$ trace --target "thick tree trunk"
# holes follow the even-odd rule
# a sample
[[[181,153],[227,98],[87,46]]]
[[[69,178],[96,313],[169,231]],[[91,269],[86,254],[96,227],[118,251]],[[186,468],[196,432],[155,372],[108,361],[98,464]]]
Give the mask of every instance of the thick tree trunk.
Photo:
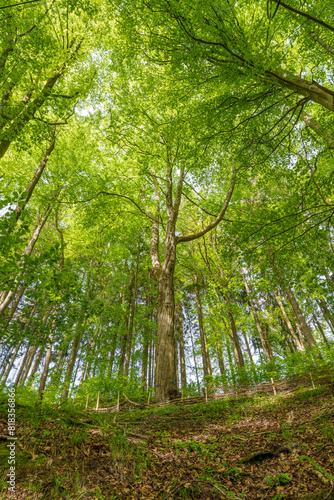
[[[158,299],[159,303],[158,312],[158,323],[157,334],[156,357],[155,384],[155,397],[157,402],[165,400],[169,398],[169,391],[177,389],[177,382],[175,378],[176,371],[175,362],[174,321],[174,301],[173,278],[172,274],[162,271],[158,283]]]

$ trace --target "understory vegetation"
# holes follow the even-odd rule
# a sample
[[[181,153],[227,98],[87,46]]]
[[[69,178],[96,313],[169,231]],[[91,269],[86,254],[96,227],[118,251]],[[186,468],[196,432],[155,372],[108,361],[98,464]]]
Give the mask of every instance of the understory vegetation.
[[[36,498],[87,499],[191,498],[298,499],[333,498],[332,394],[334,346],[333,150],[334,146],[334,2],[330,0],[153,0],[0,0],[0,361],[2,494]]]

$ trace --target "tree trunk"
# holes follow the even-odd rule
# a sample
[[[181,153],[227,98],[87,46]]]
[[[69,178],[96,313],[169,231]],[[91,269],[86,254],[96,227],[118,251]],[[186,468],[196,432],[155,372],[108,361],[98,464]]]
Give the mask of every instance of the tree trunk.
[[[185,354],[184,349],[183,326],[182,311],[182,304],[180,300],[177,305],[177,329],[179,341],[180,351],[180,359],[181,381],[181,387],[186,388],[187,384],[186,375]]]
[[[244,330],[242,328],[242,333],[244,338],[247,350],[250,361],[251,364],[254,365],[254,363],[250,349],[248,339],[246,334]]]
[[[49,204],[43,216],[39,222],[37,226],[29,243],[23,253],[23,255],[30,256],[32,252],[40,234],[50,214],[52,206]],[[0,306],[0,318],[2,317],[4,312],[8,307],[16,292],[16,290],[9,292],[4,300]]]
[[[315,324],[318,328],[325,343],[328,348],[330,348],[330,344],[326,336],[322,327],[315,314],[313,313],[312,312],[312,316]]]
[[[18,386],[24,385],[25,382],[31,366],[35,356],[38,346],[32,346],[32,347],[30,351],[29,357],[25,367],[24,368],[23,372],[18,385],[20,385]]]
[[[324,301],[321,298],[320,303],[320,308],[322,312],[324,317],[331,329],[334,334],[334,322],[332,318],[331,314]]]
[[[21,205],[17,205],[15,210],[16,212],[16,220],[18,220],[22,212],[29,201],[31,197],[35,187],[39,181],[40,178],[44,170],[48,160],[54,148],[56,136],[55,131],[50,139],[48,148],[47,148],[43,157],[33,177],[29,183],[26,190],[26,197]]]
[[[275,289],[273,292],[277,303],[282,313],[285,322],[290,333],[296,344],[299,351],[305,351],[305,347],[304,345],[297,336],[294,330],[288,315],[284,307],[279,291],[276,293]]]
[[[232,312],[230,308],[228,311],[228,316],[230,324],[232,334],[231,337],[228,333],[233,343],[234,352],[237,365],[240,368],[244,367],[244,360],[241,348],[239,339],[237,333],[234,317]],[[230,306],[229,299],[228,299],[224,297],[229,308]]]
[[[52,350],[53,337],[53,333],[52,332],[49,336],[49,341],[45,357],[43,373],[41,378],[38,392],[39,398],[41,401],[43,398],[43,396],[45,388],[48,375],[50,362],[51,358]]]
[[[118,375],[121,375],[123,372],[127,345],[128,333],[129,318],[131,307],[133,295],[133,288],[134,282],[133,277],[130,271],[130,279],[128,289],[128,302],[124,320],[124,327],[123,336],[121,344],[121,351],[119,360],[119,364]]]
[[[17,386],[20,380],[24,367],[28,357],[30,351],[30,347],[28,343],[24,357],[22,361],[19,369],[15,380],[14,385]]]
[[[263,330],[262,329],[260,321],[253,301],[251,297],[251,293],[244,273],[243,268],[241,268],[241,272],[243,279],[247,295],[248,295],[248,301],[251,307],[256,326],[260,339],[263,351],[266,357],[267,361],[268,362],[273,359],[272,354],[270,354]]]
[[[304,316],[294,295],[292,291],[288,285],[286,288],[286,293],[293,309],[300,327],[303,335],[309,346],[311,348],[315,347],[316,344],[312,334],[307,324]]]
[[[63,387],[62,398],[64,400],[68,399],[69,388],[72,374],[75,362],[77,355],[78,349],[81,339],[85,325],[86,319],[83,321],[85,313],[82,311],[77,324],[74,338],[68,363]]]
[[[22,338],[17,345],[10,361],[6,371],[4,375],[1,383],[4,384],[5,384],[9,375],[15,360],[19,350],[22,344],[23,340]]]
[[[29,385],[30,385],[33,379],[33,378],[37,371],[41,362],[42,357],[44,352],[44,350],[43,346],[40,346],[38,353],[36,357],[35,362],[33,366],[32,370],[29,377],[28,384]]]
[[[128,377],[130,361],[132,345],[133,330],[136,301],[137,292],[138,276],[139,261],[140,253],[140,241],[138,241],[137,248],[137,255],[135,272],[134,279],[133,294],[132,292],[131,304],[130,317],[128,334],[127,339],[127,346],[126,353],[125,366],[124,373],[125,377]]]
[[[199,329],[200,333],[201,345],[202,358],[203,366],[204,377],[211,375],[211,370],[206,338],[206,334],[204,329],[202,307],[201,298],[198,286],[198,279],[196,275],[194,275],[196,301],[198,314]]]
[[[169,398],[169,391],[177,388],[175,377],[176,372],[175,361],[174,324],[174,302],[173,275],[162,270],[158,283],[158,302],[159,300],[158,315],[157,342],[156,349],[155,392],[155,397],[157,402],[165,400]]]
[[[220,343],[216,343],[216,350],[219,367],[221,376],[223,376],[225,373],[225,369],[223,356],[221,344]]]

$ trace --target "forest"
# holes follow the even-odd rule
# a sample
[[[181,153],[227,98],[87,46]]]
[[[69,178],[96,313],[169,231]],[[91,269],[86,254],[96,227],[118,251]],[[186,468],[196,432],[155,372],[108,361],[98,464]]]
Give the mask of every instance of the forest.
[[[0,0],[0,465],[0,498],[89,500],[134,499],[334,499],[334,250],[333,246],[334,186],[334,3],[330,0],[86,0]]]

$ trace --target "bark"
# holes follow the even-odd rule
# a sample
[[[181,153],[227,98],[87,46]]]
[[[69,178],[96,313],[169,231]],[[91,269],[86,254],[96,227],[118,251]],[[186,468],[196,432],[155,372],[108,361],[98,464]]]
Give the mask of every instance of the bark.
[[[86,320],[83,322],[85,313],[82,311],[77,324],[73,342],[72,345],[69,359],[68,363],[64,382],[62,395],[62,399],[65,400],[68,398],[69,388],[70,383],[73,370],[75,362],[77,355],[78,349],[84,329]]]
[[[37,346],[32,346],[26,365],[24,368],[23,372],[18,385],[24,385],[25,382],[31,366],[35,356],[38,346],[36,345]]]
[[[55,145],[55,141],[56,137],[54,132],[51,138],[49,144],[41,161],[33,177],[29,183],[26,192],[26,196],[24,200],[21,204],[16,206],[16,220],[18,220],[22,212],[29,201],[31,197],[35,187],[39,181],[42,174],[46,166],[48,160],[53,150]]]
[[[198,373],[198,369],[197,365],[195,349],[193,337],[191,329],[190,330],[190,336],[192,347],[192,351],[194,362],[196,378],[198,391],[200,392],[201,389],[200,386],[199,378]]]
[[[233,314],[230,305],[229,299],[225,296],[224,295],[224,299],[228,308],[228,316],[232,334],[231,336],[229,333],[227,328],[227,332],[233,343],[234,352],[237,365],[240,368],[244,367],[244,359],[241,348],[239,339]]]
[[[182,304],[180,300],[177,305],[176,312],[177,310],[177,328],[180,350],[180,360],[181,382],[181,387],[185,388],[187,385],[186,373],[185,356],[184,346],[183,329],[182,308]]]
[[[40,346],[31,372],[29,377],[28,384],[28,385],[32,383],[33,378],[37,371],[41,362],[42,357],[44,352],[44,350],[43,346]]]
[[[148,384],[150,388],[153,386],[152,381],[152,347],[153,339],[150,343],[149,350],[149,360],[148,367],[149,371],[148,376]]]
[[[20,340],[16,347],[8,366],[6,371],[1,382],[3,384],[5,384],[9,375],[15,360],[23,341],[23,340],[24,339]]]
[[[312,316],[315,324],[318,328],[325,343],[328,348],[330,348],[330,344],[326,336],[322,327],[315,314],[313,313],[312,312]]]
[[[302,79],[283,70],[278,70],[276,71],[265,71],[265,74],[272,78],[276,82],[294,91],[308,99],[320,105],[333,112],[334,110],[334,92],[327,88],[323,87],[314,80],[310,81]]]
[[[316,343],[310,330],[307,324],[304,316],[294,295],[292,291],[288,285],[285,290],[288,298],[290,302],[295,314],[301,330],[303,335],[310,348],[316,347]]]
[[[116,324],[116,328],[113,337],[112,344],[109,356],[108,373],[107,375],[109,379],[112,375],[112,372],[115,355],[116,348],[117,342],[118,324]]]
[[[305,113],[303,116],[303,120],[306,125],[310,128],[320,137],[325,140],[330,150],[334,148],[334,139],[331,132],[326,128],[325,128],[317,121],[308,114]]]
[[[127,345],[129,321],[130,314],[133,295],[133,288],[134,282],[132,273],[130,271],[130,279],[128,289],[128,298],[127,309],[125,314],[123,336],[121,344],[121,351],[119,360],[119,364],[118,375],[121,375],[123,372]]]
[[[181,168],[176,188],[175,200],[173,204],[173,161],[168,142],[166,148],[166,184],[165,195],[167,218],[165,229],[164,260],[162,266],[159,257],[159,242],[157,208],[156,215],[152,223],[151,240],[151,259],[154,273],[158,283],[158,315],[157,338],[155,361],[155,398],[157,402],[166,400],[170,391],[176,391],[176,357],[174,335],[174,316],[175,310],[173,277],[176,259],[176,247],[178,243],[191,241],[199,238],[218,225],[223,218],[233,193],[236,171],[235,167],[233,167],[232,179],[230,187],[220,212],[213,222],[201,231],[185,236],[176,236],[176,222],[178,217],[181,199],[184,176],[184,167]],[[160,201],[156,200],[158,208]]]
[[[17,386],[19,382],[25,365],[30,351],[30,347],[28,343],[25,354],[22,361],[19,369],[15,380],[14,385]]]
[[[20,289],[11,306],[6,320],[6,324],[4,328],[4,333],[5,333],[15,313],[21,299],[26,289],[26,287],[24,284]]]
[[[324,317],[331,329],[334,334],[334,322],[332,318],[331,314],[324,301],[321,299],[319,305]]]
[[[30,256],[32,252],[40,234],[50,214],[52,206],[49,204],[44,214],[36,228],[30,241],[23,253],[23,255]],[[16,290],[9,292],[6,297],[4,301],[0,304],[0,318],[3,316],[4,312],[8,307],[16,292]]]
[[[0,372],[0,380],[1,380],[5,372],[9,362],[10,362],[10,358],[14,350],[14,346],[10,346],[9,348],[3,348],[1,354],[1,362],[2,368]]]
[[[145,338],[143,344],[142,366],[142,369],[141,382],[144,393],[147,389],[147,378],[148,358],[148,342]]]
[[[200,292],[198,286],[198,278],[196,274],[194,275],[195,291],[196,300],[198,315],[199,328],[200,334],[201,344],[201,348],[203,367],[204,377],[210,375],[211,375],[211,371],[209,355],[207,346],[206,335],[204,327],[203,319],[202,306]]]
[[[297,336],[292,325],[288,315],[284,307],[279,291],[276,293],[275,289],[273,292],[277,303],[282,313],[285,322],[290,333],[296,344],[299,351],[305,351],[305,347],[304,345]]]
[[[53,333],[51,333],[49,337],[49,341],[45,357],[44,366],[41,379],[40,382],[38,394],[39,395],[39,399],[42,400],[45,388],[48,375],[50,362],[51,358],[52,350],[53,337]]]
[[[5,130],[0,139],[0,159],[5,155],[13,140],[15,140],[29,122],[30,120],[34,118],[35,113],[41,108],[48,99],[55,85],[65,72],[71,60],[75,59],[83,40],[82,38],[75,48],[71,52],[67,60],[60,69],[47,79],[42,89],[34,100],[30,101],[29,93],[26,99],[21,100],[24,107],[22,111],[14,118],[8,128]]]
[[[131,304],[130,317],[128,334],[127,339],[127,344],[124,373],[125,377],[128,377],[130,361],[131,356],[132,342],[134,322],[135,311],[137,291],[138,277],[139,262],[140,252],[140,243],[138,240],[137,248],[136,269],[135,267],[134,283],[132,296],[131,300]]]
[[[251,294],[245,274],[242,268],[241,267],[241,272],[243,279],[246,291],[248,297],[248,301],[251,307],[256,326],[260,339],[263,351],[266,357],[267,361],[268,362],[273,359],[272,355],[271,350],[268,349],[268,345],[266,341],[265,335],[262,328],[257,312],[255,307],[254,302],[251,297]]]
[[[248,339],[246,334],[244,330],[242,330],[243,335],[245,342],[248,354],[250,361],[250,362],[253,366],[254,364],[252,356],[249,345]]]
[[[217,342],[216,345],[216,350],[219,367],[221,376],[223,376],[225,373],[225,369],[224,360],[223,356],[222,349],[220,342]]]

